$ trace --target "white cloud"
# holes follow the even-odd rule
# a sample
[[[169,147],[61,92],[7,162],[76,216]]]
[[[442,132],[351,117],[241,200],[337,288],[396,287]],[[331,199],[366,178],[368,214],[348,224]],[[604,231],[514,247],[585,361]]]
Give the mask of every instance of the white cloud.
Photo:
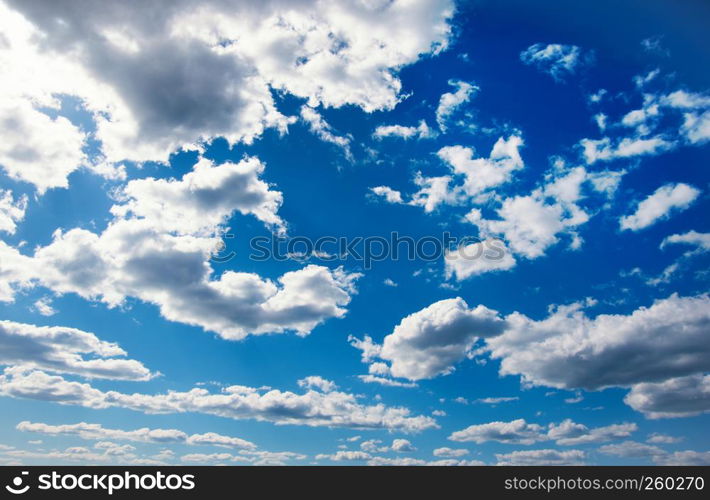
[[[413,452],[417,450],[408,439],[399,439],[394,439],[390,448],[392,451],[400,453]]]
[[[672,212],[676,212],[688,208],[697,198],[700,194],[700,191],[692,186],[682,183],[676,184],[667,184],[659,188],[652,194],[638,204],[636,211],[632,214],[627,216],[621,217],[619,221],[621,229],[629,229],[635,231],[645,228],[660,220],[668,218]]]
[[[557,81],[563,81],[565,77],[573,74],[584,61],[584,57],[580,48],[574,45],[552,44],[548,44],[536,43],[520,53],[520,58],[523,63],[529,65],[534,65],[539,70],[549,74]]]
[[[421,120],[417,126],[389,125],[381,125],[376,128],[372,136],[377,139],[382,139],[388,137],[398,137],[406,140],[409,139],[427,139],[436,137],[436,132],[428,126],[425,120]]]
[[[361,461],[368,460],[372,458],[370,454],[362,451],[354,451],[342,450],[332,454],[319,454],[315,456],[316,460],[320,460],[345,461]]]
[[[57,312],[52,305],[52,298],[45,296],[35,301],[33,305],[33,309],[41,315],[44,316],[52,316]]]
[[[362,382],[367,383],[373,383],[385,386],[392,387],[409,388],[413,388],[417,387],[417,384],[412,382],[406,382],[400,381],[385,377],[370,374],[364,375],[358,375],[358,377]]]
[[[654,155],[668,150],[674,147],[674,144],[661,137],[639,138],[623,138],[615,144],[607,137],[598,140],[586,139],[580,141],[587,164],[592,164],[598,161],[609,161],[621,158],[629,158],[642,155]]]
[[[672,436],[660,433],[651,433],[646,441],[649,443],[660,444],[672,444],[680,442],[684,439],[683,438],[677,437]]]
[[[0,189],[0,232],[5,232],[9,234],[15,234],[17,223],[23,220],[27,206],[27,196],[23,195],[16,199],[13,196],[12,191],[8,190]]]
[[[0,243],[0,275],[5,283],[0,282],[0,297],[12,296],[13,286],[42,285],[60,294],[75,293],[86,299],[103,301],[111,307],[121,305],[128,296],[157,305],[166,319],[201,327],[229,339],[241,339],[248,335],[289,331],[305,335],[327,318],[343,316],[359,274],[313,265],[285,273],[275,282],[253,273],[227,271],[215,278],[209,261],[220,240],[217,236],[220,226],[234,210],[252,213],[268,224],[280,225],[282,221],[276,214],[282,194],[272,191],[258,176],[264,166],[253,158],[235,164],[228,163],[216,166],[207,161],[197,162],[194,170],[180,181],[158,181],[150,179],[129,182],[123,193],[124,203],[112,206],[114,218],[102,233],[96,234],[84,229],[57,230],[50,244],[36,249],[32,257],[23,256],[16,250]]]
[[[623,401],[636,410],[642,412],[647,418],[664,418],[685,417],[710,412],[710,375],[695,374],[683,377],[672,378],[658,382],[648,382],[636,384],[626,396]]]
[[[13,99],[6,95],[0,98],[0,128],[3,138],[0,144],[0,165],[11,178],[33,184],[41,195],[49,188],[68,187],[68,176],[85,163],[84,147],[85,135],[65,117],[59,116],[53,119],[38,110],[27,100]]]
[[[652,458],[656,465],[679,466],[705,466],[710,465],[710,451],[701,452],[690,450],[683,451],[677,451],[672,453],[668,453],[664,455],[654,455]]]
[[[520,155],[519,149],[524,145],[521,136],[512,135],[507,139],[500,137],[494,145],[488,158],[475,158],[473,149],[461,146],[448,146],[440,149],[437,154],[442,161],[446,162],[454,174],[463,176],[464,180],[462,189],[470,197],[474,197],[489,189],[500,185],[509,181],[513,172],[524,167],[524,163]]]
[[[347,159],[352,161],[353,157],[350,148],[351,137],[339,136],[334,133],[331,127],[315,109],[309,106],[303,105],[300,110],[300,116],[309,126],[310,131],[322,140],[334,144],[342,149]]]
[[[710,233],[701,233],[694,231],[689,231],[682,234],[674,234],[664,238],[661,244],[661,248],[663,248],[669,244],[684,244],[696,246],[699,250],[710,251]]]
[[[120,192],[121,203],[113,206],[110,211],[117,217],[128,219],[134,218],[146,221],[150,227],[161,232],[198,235],[211,233],[237,211],[244,215],[251,214],[268,226],[282,228],[284,223],[277,213],[284,199],[280,192],[271,190],[268,184],[261,179],[265,166],[257,158],[247,157],[238,163],[227,162],[217,165],[205,158],[199,159],[191,171],[183,176],[180,180],[147,178],[130,181]]]
[[[502,403],[510,402],[519,400],[519,397],[489,397],[485,398],[479,398],[474,402],[486,404],[495,405]]]
[[[508,270],[516,266],[516,261],[502,239],[490,238],[483,241],[461,246],[454,250],[447,250],[444,257],[446,279],[454,277],[458,282],[488,272]]]
[[[623,458],[646,458],[664,455],[666,452],[658,447],[642,443],[631,441],[625,441],[621,443],[606,445],[599,448],[599,452],[604,454],[617,456]]]
[[[315,389],[319,390],[323,392],[329,392],[333,391],[337,389],[337,385],[333,382],[323,378],[319,376],[308,376],[298,381],[298,385],[303,388],[310,389]]]
[[[180,443],[190,445],[205,445],[223,447],[252,449],[257,448],[255,444],[240,438],[221,435],[214,433],[197,434],[189,435],[182,431],[175,429],[157,429],[143,428],[127,431],[119,429],[106,428],[99,424],[81,422],[76,424],[54,425],[36,422],[22,421],[16,427],[19,431],[36,433],[54,436],[61,435],[77,436],[87,440],[102,440],[106,439],[147,443]]]
[[[504,329],[504,322],[498,317],[496,312],[482,306],[470,309],[463,299],[457,298],[439,301],[404,318],[384,340],[378,356],[383,360],[390,362],[392,376],[416,380],[430,378],[453,371],[455,364],[463,359],[479,338],[498,334]]]
[[[642,307],[629,314],[601,314],[592,319],[586,316],[579,304],[557,308],[547,319],[536,321],[518,313],[513,313],[506,318],[507,328],[503,334],[486,340],[493,357],[501,360],[500,374],[505,375],[521,375],[524,383],[569,389],[582,388],[593,390],[613,386],[627,387],[644,382],[658,381],[710,370],[706,333],[710,315],[710,298],[705,295],[694,297],[673,296],[659,300],[649,307]]]
[[[450,458],[458,458],[466,455],[470,452],[465,449],[454,449],[447,447],[442,447],[434,450],[433,455],[437,457]]]
[[[532,444],[536,442],[545,440],[544,429],[541,425],[528,423],[523,419],[518,419],[510,422],[503,422],[499,421],[476,425],[472,425],[462,430],[453,432],[448,439],[459,442],[473,442],[480,444],[489,441],[494,441],[512,444]]]
[[[0,320],[0,364],[18,366],[25,370],[40,369],[61,373],[73,374],[88,378],[99,378],[129,380],[148,380],[156,375],[138,361],[130,359],[120,359],[127,353],[116,344],[100,340],[95,334],[72,328],[57,326],[46,327]]]
[[[471,84],[460,80],[449,80],[448,84],[456,88],[455,92],[448,92],[441,95],[436,112],[436,117],[439,127],[442,132],[446,131],[447,127],[447,122],[450,116],[462,105],[469,101],[474,94],[479,90],[477,86]]]
[[[203,388],[194,388],[185,392],[173,391],[163,394],[123,393],[115,391],[102,391],[84,383],[68,381],[58,376],[52,376],[40,371],[30,372],[7,368],[0,378],[0,395],[60,403],[98,409],[113,407],[124,408],[151,414],[185,413],[190,412],[217,416],[239,420],[250,419],[269,422],[279,425],[296,425],[372,429],[384,429],[403,432],[417,432],[437,427],[436,421],[428,416],[412,416],[409,409],[401,407],[388,407],[381,403],[369,406],[360,404],[355,395],[339,391],[323,392],[311,389],[299,394],[290,391],[268,390],[239,386],[224,387],[221,393],[211,393]]]
[[[2,51],[5,96],[9,94],[13,105],[31,100],[50,102],[57,94],[79,98],[96,123],[96,136],[107,161],[166,161],[170,152],[221,136],[231,143],[250,142],[271,126],[285,132],[289,120],[276,109],[271,90],[286,92],[307,100],[309,106],[337,107],[352,104],[368,112],[395,107],[401,96],[397,70],[428,53],[435,53],[446,48],[451,29],[448,23],[455,6],[448,0],[376,2],[337,4],[320,0],[301,2],[297,8],[287,1],[273,0],[249,6],[237,0],[212,0],[205,2],[180,1],[116,6],[97,4],[68,9],[14,1],[7,2],[25,17],[3,8],[3,31],[10,45]],[[51,151],[58,160],[50,171],[34,177],[39,189],[66,184],[66,174],[77,167],[81,152],[73,140],[66,143],[59,132],[69,133],[62,120],[51,126],[34,115],[31,137],[43,137],[53,145],[64,145]],[[5,162],[5,168],[20,172],[16,164]],[[20,85],[32,75],[27,89]]]
[[[497,461],[497,465],[520,466],[531,466],[552,465],[556,466],[563,465],[580,465],[584,464],[586,457],[585,451],[577,450],[568,450],[541,449],[537,450],[533,450],[515,451],[510,453],[496,454]]]
[[[376,195],[382,197],[389,203],[404,203],[400,192],[391,188],[387,186],[377,186],[369,189]]]

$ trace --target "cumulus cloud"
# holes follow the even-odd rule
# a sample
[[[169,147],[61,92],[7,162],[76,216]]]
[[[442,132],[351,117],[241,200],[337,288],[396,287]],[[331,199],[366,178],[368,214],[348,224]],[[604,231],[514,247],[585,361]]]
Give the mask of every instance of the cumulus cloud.
[[[553,449],[540,449],[538,450],[530,450],[516,451],[509,453],[495,454],[497,461],[497,465],[518,466],[537,466],[546,465],[550,466],[571,465],[583,465],[586,459],[586,452],[579,450],[566,450],[562,451]]]
[[[525,383],[569,389],[582,388],[593,390],[613,386],[625,387],[644,382],[656,382],[700,372],[710,369],[706,335],[710,317],[710,298],[705,295],[694,297],[673,296],[659,300],[649,307],[641,307],[628,315],[616,314],[601,314],[592,319],[585,315],[579,304],[559,308],[546,319],[536,321],[515,312],[506,318],[508,328],[502,335],[486,340],[493,357],[501,360],[501,374],[520,374]]]
[[[409,139],[427,139],[436,137],[436,131],[431,129],[427,124],[425,120],[421,120],[417,126],[389,125],[381,125],[376,128],[372,136],[377,139],[381,139],[389,137],[398,137],[406,140]]]
[[[256,159],[247,159],[237,164],[227,163],[217,166],[208,161],[199,160],[193,170],[179,181],[145,179],[129,182],[122,194],[123,200],[111,208],[114,218],[100,235],[84,229],[56,230],[51,244],[35,249],[33,256],[24,256],[15,249],[0,243],[0,251],[4,256],[0,263],[0,296],[12,296],[13,286],[41,285],[59,293],[75,293],[86,299],[99,300],[112,307],[122,304],[128,296],[157,305],[165,319],[197,326],[216,332],[225,338],[238,340],[248,335],[289,331],[305,335],[327,318],[344,316],[359,274],[313,265],[285,273],[275,281],[251,273],[228,271],[215,278],[209,261],[219,240],[217,236],[220,226],[233,211],[251,213],[268,224],[279,226],[282,222],[276,213],[282,196],[258,178],[264,166]]]
[[[497,235],[503,237],[511,251],[529,259],[537,258],[543,256],[547,248],[557,243],[561,234],[567,234],[572,238],[571,247],[578,248],[580,243],[575,231],[577,227],[588,222],[590,215],[578,204],[589,193],[600,193],[605,197],[611,196],[617,188],[622,172],[589,172],[583,167],[567,168],[563,165],[558,165],[547,176],[544,183],[527,195],[520,195],[503,199],[496,211],[498,219],[486,219],[479,208],[474,208],[466,216],[467,220],[478,227],[480,232],[486,237]]]
[[[440,129],[443,133],[447,128],[447,122],[450,116],[461,106],[469,101],[478,90],[478,86],[459,80],[449,80],[449,85],[455,87],[455,91],[442,94],[439,101],[436,112],[436,119]]]
[[[470,452],[465,449],[455,449],[447,447],[442,447],[434,450],[433,455],[437,457],[448,458],[458,458],[466,455]]]
[[[16,430],[54,436],[62,435],[77,436],[86,440],[103,440],[107,439],[114,440],[147,443],[178,443],[190,445],[205,445],[232,448],[256,449],[255,444],[240,438],[226,436],[211,432],[200,434],[189,435],[182,431],[175,429],[157,429],[143,428],[127,431],[119,429],[106,428],[99,424],[82,422],[75,424],[54,425],[37,422],[22,421],[16,426]]]
[[[520,58],[523,63],[527,65],[533,65],[539,70],[549,74],[557,81],[562,81],[568,76],[576,72],[580,65],[591,57],[589,54],[583,54],[580,47],[572,45],[535,43],[520,53]]]
[[[54,168],[20,168],[29,156],[9,147],[0,161],[4,168],[38,183],[38,189],[66,185],[66,175],[81,164],[83,135],[63,118],[42,118],[29,108],[31,100],[49,102],[57,95],[70,95],[80,100],[95,122],[96,136],[106,161],[167,161],[170,152],[218,137],[225,137],[229,143],[250,142],[269,127],[285,131],[290,121],[277,110],[271,91],[282,91],[306,100],[309,106],[339,107],[350,104],[369,112],[393,107],[399,101],[401,85],[396,71],[426,54],[446,49],[451,29],[448,23],[455,6],[448,0],[377,2],[338,4],[317,0],[294,3],[276,0],[250,5],[234,0],[160,2],[150,5],[138,2],[114,6],[99,4],[48,3],[38,0],[17,2],[11,0],[3,10],[10,49],[3,50],[5,86],[12,106],[25,106],[31,136],[53,147],[31,149],[28,154],[46,154],[55,164]],[[39,68],[29,88],[21,89],[20,83],[27,80],[28,68]],[[4,138],[14,127],[4,127]]]
[[[316,460],[330,460],[339,462],[342,461],[362,461],[367,460],[371,458],[371,454],[361,451],[356,451],[342,450],[332,454],[319,454],[315,456]]]
[[[416,449],[408,439],[394,439],[390,448],[392,451],[400,453],[411,452],[417,451]]]
[[[659,447],[633,441],[625,441],[621,443],[606,445],[599,448],[599,452],[604,454],[617,456],[623,458],[648,458],[663,455],[667,453]]]
[[[480,444],[489,441],[494,441],[512,444],[532,444],[546,439],[543,433],[544,428],[540,425],[527,423],[524,419],[518,419],[510,422],[492,422],[484,424],[472,425],[465,429],[453,432],[449,437],[450,440],[460,442],[473,442]]]
[[[621,229],[637,231],[651,225],[660,220],[668,218],[672,212],[677,212],[688,208],[697,198],[700,194],[700,191],[692,186],[682,183],[676,184],[667,184],[659,188],[652,194],[638,204],[635,213],[621,217],[619,221]]]
[[[9,234],[14,234],[18,223],[24,218],[25,213],[27,206],[27,195],[20,196],[16,199],[13,195],[12,191],[8,190],[0,189],[0,232],[5,232]]]
[[[192,412],[239,420],[250,419],[269,422],[279,425],[297,425],[371,429],[385,429],[406,432],[417,432],[437,427],[436,421],[428,416],[413,416],[407,408],[386,406],[381,403],[369,406],[358,403],[355,395],[339,391],[323,392],[311,388],[300,394],[289,391],[270,390],[239,386],[225,387],[221,393],[212,393],[202,388],[194,388],[186,392],[173,391],[163,394],[123,393],[115,391],[103,391],[84,383],[69,381],[59,376],[51,376],[41,371],[23,371],[7,368],[0,378],[0,395],[59,403],[97,409],[116,407],[153,414],[183,413]]]
[[[519,149],[524,145],[521,136],[512,135],[506,139],[500,137],[494,145],[488,158],[476,158],[473,149],[461,146],[448,146],[440,149],[437,154],[451,169],[453,174],[463,176],[462,190],[470,197],[474,197],[491,188],[509,181],[512,173],[524,167],[524,163],[520,155]]]
[[[447,250],[444,257],[445,273],[447,279],[454,277],[459,282],[481,274],[489,272],[509,270],[516,265],[516,261],[502,239],[490,238],[482,241],[460,246],[454,250]]]
[[[98,378],[128,380],[148,380],[156,375],[138,361],[130,359],[120,359],[128,354],[116,344],[100,340],[95,334],[72,328],[57,326],[39,326],[8,321],[0,321],[0,364],[18,366],[24,369],[39,369],[78,375],[87,378]]]
[[[155,231],[198,235],[213,232],[215,228],[226,222],[229,216],[237,211],[244,215],[251,214],[268,226],[283,229],[284,223],[277,213],[282,203],[282,193],[270,189],[269,185],[261,179],[265,166],[256,158],[248,157],[237,163],[227,162],[217,165],[205,158],[198,159],[192,170],[179,179],[159,179],[151,178],[132,180],[122,189],[119,196],[122,203],[112,206],[111,211],[115,216],[127,219],[133,218],[147,221]]]
[[[683,377],[672,378],[661,382],[647,382],[634,385],[624,399],[625,403],[649,418],[668,418],[694,416],[703,413],[710,412],[710,375],[695,374]]]
[[[482,306],[470,309],[462,298],[454,298],[437,302],[404,318],[384,340],[381,349],[375,349],[379,358],[390,363],[390,372],[393,376],[414,380],[426,379],[451,372],[455,364],[463,359],[479,338],[496,335],[503,331],[504,321],[499,318],[496,312]]]

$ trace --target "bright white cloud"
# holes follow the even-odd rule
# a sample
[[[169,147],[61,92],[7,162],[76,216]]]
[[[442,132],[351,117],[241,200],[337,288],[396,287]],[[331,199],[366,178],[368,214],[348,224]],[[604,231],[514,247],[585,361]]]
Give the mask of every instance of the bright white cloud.
[[[534,65],[539,70],[549,74],[557,81],[562,81],[568,76],[574,73],[577,69],[584,61],[585,57],[579,47],[572,45],[536,43],[520,53],[520,58],[523,63],[527,65]]]
[[[692,186],[682,183],[676,184],[667,184],[659,188],[652,194],[638,204],[635,213],[621,217],[619,221],[621,229],[637,231],[651,225],[660,220],[668,218],[672,213],[686,209],[699,197],[700,191]]]
[[[342,149],[347,159],[352,160],[352,154],[350,148],[351,137],[347,136],[339,136],[334,133],[332,128],[316,110],[308,105],[302,105],[300,112],[301,118],[308,124],[310,131],[322,140],[335,145]]]
[[[128,354],[116,344],[100,340],[95,334],[68,327],[53,326],[49,327],[5,321],[0,321],[0,364],[5,365],[19,366],[23,369],[39,369],[78,375],[88,378],[97,378],[131,380],[148,380],[156,375],[138,361],[120,358]]]
[[[676,234],[665,237],[661,244],[661,249],[670,244],[682,244],[696,246],[699,250],[710,251],[710,233],[700,233],[696,231],[689,231],[682,234]]]
[[[22,421],[16,426],[17,430],[53,436],[62,435],[76,436],[88,440],[102,440],[106,439],[124,441],[151,443],[180,443],[190,445],[203,445],[233,448],[255,449],[256,445],[240,438],[226,436],[210,432],[203,434],[197,434],[189,435],[182,431],[175,429],[157,429],[143,428],[127,431],[119,429],[106,428],[99,424],[81,422],[76,424],[54,425],[36,422]]]
[[[450,117],[459,107],[468,102],[479,89],[473,84],[458,80],[451,80],[447,83],[457,89],[453,92],[448,92],[441,95],[436,112],[436,117],[439,127],[442,132],[446,131],[447,127],[447,122]]]
[[[447,250],[444,258],[446,279],[454,277],[458,282],[488,272],[508,270],[516,266],[516,261],[506,246],[504,241],[494,238],[490,238],[483,241],[461,246],[454,250]]]
[[[455,364],[463,359],[479,338],[497,335],[503,331],[504,323],[498,316],[496,312],[482,306],[470,309],[462,298],[454,298],[437,302],[404,318],[384,340],[376,356],[390,363],[390,372],[393,376],[414,380],[426,379],[452,372]]]
[[[381,125],[376,128],[373,137],[377,139],[382,139],[388,137],[398,137],[406,140],[414,138],[419,139],[427,139],[436,137],[437,133],[428,126],[425,120],[421,120],[417,126],[389,125]]]
[[[40,371],[23,371],[15,369],[7,369],[0,377],[0,395],[60,403],[98,409],[114,407],[154,414],[181,413],[192,412],[239,420],[250,419],[269,422],[279,425],[295,425],[394,430],[413,433],[437,427],[436,421],[428,416],[413,416],[407,408],[386,406],[381,403],[369,406],[359,403],[355,395],[339,391],[323,392],[312,389],[300,394],[273,389],[269,390],[239,386],[225,387],[221,393],[212,393],[202,388],[194,388],[185,392],[173,391],[163,394],[123,393],[115,391],[102,391],[84,383],[68,381],[59,376],[52,376]]]
[[[710,375],[695,374],[683,377],[672,378],[659,382],[647,382],[634,385],[624,399],[625,403],[649,418],[664,418],[685,417],[710,412]]]
[[[9,234],[14,234],[18,223],[24,218],[27,205],[27,196],[23,195],[16,199],[14,197],[12,191],[0,189],[0,232],[5,232]]]

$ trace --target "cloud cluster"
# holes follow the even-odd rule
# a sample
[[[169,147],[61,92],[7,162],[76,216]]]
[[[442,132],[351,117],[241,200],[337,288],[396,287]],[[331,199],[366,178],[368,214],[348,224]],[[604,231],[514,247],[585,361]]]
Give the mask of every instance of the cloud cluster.
[[[609,387],[631,388],[625,400],[627,404],[650,417],[685,416],[710,411],[708,377],[702,375],[710,371],[707,334],[710,323],[710,297],[703,295],[687,297],[672,295],[647,307],[641,307],[628,314],[602,314],[590,319],[580,303],[553,308],[547,318],[535,320],[517,312],[504,317],[497,312],[481,305],[471,308],[460,298],[442,300],[408,316],[378,345],[368,336],[361,340],[350,337],[351,345],[363,351],[363,362],[374,364],[387,361],[385,374],[414,381],[448,374],[465,358],[489,354],[491,358],[500,360],[500,375],[520,375],[523,384],[568,389],[600,390]],[[524,421],[518,421],[515,425],[528,426]],[[485,344],[476,348],[478,338]]]
[[[252,419],[269,422],[279,425],[296,425],[369,429],[383,429],[414,433],[437,427],[436,421],[428,416],[412,416],[407,408],[386,406],[381,403],[367,406],[358,402],[355,395],[338,391],[323,392],[310,388],[301,394],[273,389],[269,390],[240,386],[225,387],[221,393],[211,393],[201,387],[182,392],[172,391],[164,394],[124,393],[113,391],[103,391],[84,383],[69,381],[59,376],[52,376],[38,370],[32,371],[7,369],[0,377],[0,395],[59,403],[97,409],[115,407],[153,414],[183,413],[192,412],[234,419]]]
[[[557,81],[562,81],[568,76],[574,74],[579,67],[586,61],[590,60],[592,54],[584,54],[580,47],[572,45],[535,43],[520,53],[520,58],[523,63],[527,65],[534,65],[539,70],[549,74]]]
[[[134,297],[157,306],[166,319],[200,327],[217,333],[225,338],[238,340],[248,335],[289,331],[305,335],[327,318],[343,316],[359,274],[313,265],[283,274],[276,282],[253,273],[227,271],[214,278],[210,259],[218,243],[217,233],[234,211],[251,214],[268,225],[283,229],[283,222],[277,213],[282,197],[280,192],[272,190],[260,177],[264,167],[257,159],[247,158],[236,164],[229,162],[218,165],[201,158],[181,180],[145,179],[130,181],[120,193],[120,202],[111,208],[114,217],[100,235],[84,229],[56,230],[51,243],[36,249],[31,257],[0,242],[0,299],[12,300],[13,288],[39,284],[60,294],[73,293],[90,300],[100,300],[111,307],[122,304],[127,297]]]
[[[95,334],[72,328],[57,326],[39,326],[8,321],[0,321],[0,365],[11,365],[18,370],[27,370],[38,369],[77,375],[87,378],[96,378],[143,381],[148,380],[156,375],[137,360],[121,358],[128,354],[116,344],[100,340]]]
[[[512,444],[530,445],[538,442],[553,441],[558,445],[565,446],[573,446],[582,444],[604,442],[628,437],[637,430],[636,424],[628,423],[591,428],[568,419],[558,423],[551,423],[546,427],[536,424],[526,422],[523,418],[507,422],[499,421],[473,425],[462,430],[453,432],[449,437],[450,440],[460,442],[474,442],[478,444],[490,441]]]
[[[4,140],[0,148],[0,165],[12,176],[33,183],[39,191],[67,185],[68,174],[87,163],[83,150],[87,135],[63,116],[51,118],[40,110],[48,106],[61,115],[60,100],[69,96],[78,101],[94,122],[101,160],[111,164],[124,160],[166,162],[170,153],[223,136],[230,144],[252,141],[268,127],[284,132],[292,120],[278,111],[272,92],[281,91],[306,100],[311,107],[355,105],[368,112],[391,108],[398,103],[401,84],[396,75],[400,67],[414,62],[423,54],[439,52],[447,46],[454,7],[450,0],[333,3],[320,0],[271,0],[252,5],[237,0],[125,2],[119,6],[85,2],[6,1],[0,8],[4,44],[0,45],[0,65],[3,69],[0,115]]]
[[[240,438],[226,436],[211,432],[200,434],[189,435],[182,431],[175,429],[157,429],[143,428],[127,431],[119,429],[106,428],[99,424],[81,422],[76,424],[54,425],[37,422],[22,421],[16,426],[16,430],[54,436],[62,435],[77,436],[86,440],[113,440],[146,443],[171,444],[177,443],[189,445],[203,445],[243,449],[256,449],[256,444]]]

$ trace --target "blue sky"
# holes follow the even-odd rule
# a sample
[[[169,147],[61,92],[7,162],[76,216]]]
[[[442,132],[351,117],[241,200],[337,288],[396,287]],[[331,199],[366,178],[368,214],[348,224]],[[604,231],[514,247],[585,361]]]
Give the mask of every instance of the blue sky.
[[[710,411],[708,170],[710,127],[707,9],[702,3],[622,2],[617,4],[538,2],[340,2],[335,4],[225,1],[120,4],[115,6],[35,1],[1,2],[0,120],[0,365],[0,463],[268,464],[709,464],[708,415]],[[368,265],[354,255],[258,260],[250,258],[252,238],[390,237],[393,232],[412,238],[469,238],[466,249],[504,248],[503,258],[456,259],[442,254],[428,261],[386,258]]]

